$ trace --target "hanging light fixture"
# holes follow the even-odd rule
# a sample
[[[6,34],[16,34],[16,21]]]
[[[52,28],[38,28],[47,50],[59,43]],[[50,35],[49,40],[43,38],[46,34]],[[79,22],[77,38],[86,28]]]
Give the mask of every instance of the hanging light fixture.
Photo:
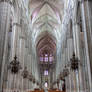
[[[59,77],[60,80],[64,80],[66,76],[67,77],[69,74],[69,70],[66,66],[66,64],[63,70],[63,71],[60,72]]]
[[[33,80],[33,76],[31,72],[28,76],[28,78],[31,82]]]
[[[15,54],[14,60],[13,60],[9,63],[8,68],[11,72],[13,75],[13,82],[14,80],[15,73],[16,74],[18,74],[19,70],[22,69],[22,68],[19,61],[17,60],[17,56]],[[16,83],[14,81],[14,84],[13,85]],[[14,92],[16,92],[15,89]]]
[[[63,73],[63,78],[67,77],[69,75],[69,71],[67,67],[66,68],[66,64],[65,66],[62,73]]]
[[[75,70],[73,71],[78,70],[79,66],[77,65],[79,65],[79,61],[77,57],[75,57],[75,53],[73,53],[73,55],[71,59],[70,60],[71,64],[71,68],[70,66],[71,70]]]
[[[34,77],[32,81],[35,85],[36,81],[35,78]]]
[[[39,82],[37,81],[36,82],[36,83],[39,87]]]
[[[28,73],[29,75],[27,68],[28,67],[25,67],[22,73],[23,78],[28,78]]]
[[[63,80],[63,74],[64,73],[60,72],[59,77],[60,80]]]
[[[11,71],[11,73],[16,74],[18,73],[21,68],[22,70],[22,68],[19,61],[17,60],[17,56],[15,54],[14,60],[12,60],[9,64],[8,69],[12,70]]]

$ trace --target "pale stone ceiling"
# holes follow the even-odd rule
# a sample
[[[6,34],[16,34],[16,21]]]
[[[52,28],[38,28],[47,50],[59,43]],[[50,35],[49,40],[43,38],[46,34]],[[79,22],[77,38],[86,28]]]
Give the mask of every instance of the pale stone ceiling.
[[[35,47],[34,50],[36,47],[36,45],[39,40],[37,39],[40,39],[43,35],[44,34],[47,32],[56,38],[56,45],[58,49],[60,48],[58,48],[61,43],[62,40],[64,36],[63,36],[66,29],[67,31],[67,26],[66,28],[70,15],[71,17],[71,11],[72,13],[71,9],[73,6],[73,0],[30,0],[27,2],[27,0],[23,0],[25,1],[24,5],[25,4],[27,3],[28,5],[28,11],[29,15],[28,13],[30,24],[31,38],[33,47]]]
[[[32,36],[34,40],[34,44],[35,42],[36,41],[38,36],[42,33],[47,31],[48,32],[54,36],[55,36],[56,40],[60,38],[60,29],[61,31],[60,27],[62,22],[62,18],[63,14],[64,4],[63,0],[30,0],[29,3],[29,11],[32,27]]]
[[[72,12],[74,3],[73,0],[28,0],[28,3],[27,0],[24,0],[25,10],[27,10],[26,12],[28,16],[29,25],[30,29],[29,31],[30,41],[30,45],[33,45],[30,47],[32,52],[35,53],[32,55],[36,56],[38,53],[38,57],[42,55],[41,54],[45,53],[45,54],[49,53],[53,55],[54,56],[56,56],[57,60],[56,59],[57,64],[57,68],[58,70],[58,65],[60,61],[60,56],[61,58],[60,54],[62,50],[61,49],[61,45],[65,36],[65,32],[67,31],[67,25],[70,18],[72,18]],[[26,5],[27,3],[27,7]]]
[[[50,54],[48,55],[52,54],[54,58],[55,54],[56,56],[56,51],[57,47],[56,45],[58,44],[60,40],[59,40],[61,35],[61,31],[62,19],[64,12],[64,4],[63,0],[30,0],[29,3],[29,9],[28,13],[29,11],[30,21],[31,31],[32,35],[31,33],[32,37],[31,35],[32,39],[32,46],[35,52],[36,50],[39,57],[40,56],[43,54],[45,55],[46,54]]]

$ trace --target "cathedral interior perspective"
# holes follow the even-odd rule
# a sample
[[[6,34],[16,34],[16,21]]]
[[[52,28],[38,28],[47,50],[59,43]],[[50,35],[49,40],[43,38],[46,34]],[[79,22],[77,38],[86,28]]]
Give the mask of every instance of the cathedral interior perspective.
[[[92,92],[92,0],[0,0],[0,92]]]

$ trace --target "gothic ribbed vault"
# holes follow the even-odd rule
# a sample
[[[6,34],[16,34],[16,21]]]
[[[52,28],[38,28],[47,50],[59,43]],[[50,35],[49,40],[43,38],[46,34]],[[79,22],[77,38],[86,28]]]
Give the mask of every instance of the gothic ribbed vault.
[[[46,92],[52,90],[51,92],[62,92],[60,91],[67,92],[92,92],[92,0],[0,0],[0,92]],[[53,91],[52,89],[59,89],[58,91],[56,90]],[[34,91],[32,91],[36,88],[40,88]]]

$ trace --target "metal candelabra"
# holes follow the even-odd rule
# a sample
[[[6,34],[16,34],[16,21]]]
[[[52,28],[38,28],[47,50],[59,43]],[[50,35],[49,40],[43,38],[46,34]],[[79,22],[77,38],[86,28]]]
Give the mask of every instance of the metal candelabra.
[[[9,64],[8,69],[10,69],[12,74],[17,74],[18,73],[21,68],[22,70],[22,68],[19,61],[18,62],[17,58],[15,54],[14,60],[12,60]]]

